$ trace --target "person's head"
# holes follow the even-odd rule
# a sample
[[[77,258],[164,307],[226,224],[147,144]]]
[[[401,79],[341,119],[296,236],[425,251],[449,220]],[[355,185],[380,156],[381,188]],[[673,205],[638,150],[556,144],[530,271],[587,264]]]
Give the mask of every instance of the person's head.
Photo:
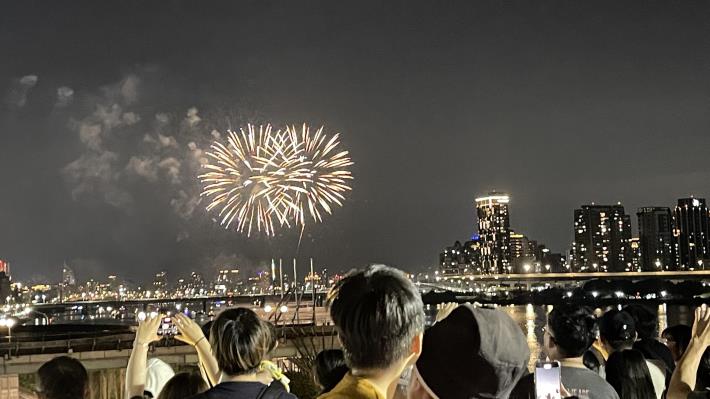
[[[38,395],[41,399],[84,399],[89,397],[88,373],[82,364],[76,359],[66,356],[59,356],[43,364],[37,371],[38,382],[36,387]]]
[[[554,307],[552,311],[548,314],[548,321],[545,330],[543,340],[543,349],[549,358],[555,360],[560,360],[568,358],[577,358],[582,356],[592,345],[596,339],[597,333],[597,321],[591,309],[585,306],[578,306],[567,304],[562,304]]]
[[[146,363],[146,377],[144,391],[145,396],[153,398],[157,398],[165,385],[175,374],[175,373],[171,366],[157,358],[149,358]]]
[[[690,341],[692,333],[691,327],[686,325],[676,325],[666,328],[662,333],[662,337],[673,355],[673,360],[677,362],[685,351]]]
[[[421,341],[424,328],[425,318],[421,296],[415,285],[399,270],[382,265],[375,265],[362,270],[352,272],[347,275],[334,286],[329,294],[330,315],[337,329],[347,363],[351,369],[368,370],[383,370],[404,365],[413,361],[421,351]]]
[[[423,342],[423,350],[414,368],[408,390],[408,398],[413,399],[444,398],[449,399],[490,398],[507,398],[522,376],[528,372],[527,366],[530,354],[526,339],[520,327],[506,314],[498,310],[477,308],[469,304],[463,304],[454,309],[447,317],[426,330]]]
[[[321,387],[321,393],[325,393],[331,391],[342,379],[349,370],[349,369],[345,361],[343,350],[332,349],[322,351],[316,356],[313,368],[314,368],[315,383]]]
[[[625,349],[631,349],[637,336],[635,325],[633,317],[624,311],[613,309],[605,313],[599,320],[599,331],[601,341],[608,353]]]
[[[273,341],[271,328],[268,322],[261,319],[252,310],[244,308],[232,308],[223,311],[216,317],[210,331],[210,342],[214,356],[222,373],[228,376],[236,376],[256,373],[261,362],[268,354]]]
[[[627,349],[614,352],[609,356],[606,365],[606,380],[617,392],[621,399],[640,399],[655,398],[656,396],[652,379],[645,359],[641,352],[634,350]]]
[[[623,311],[629,314],[634,320],[638,339],[647,339],[657,337],[657,316],[647,307],[641,304],[631,304],[622,309]]]
[[[158,399],[182,399],[190,397],[202,392],[206,391],[208,387],[203,378],[198,373],[182,372],[174,375],[165,385],[157,398]]]

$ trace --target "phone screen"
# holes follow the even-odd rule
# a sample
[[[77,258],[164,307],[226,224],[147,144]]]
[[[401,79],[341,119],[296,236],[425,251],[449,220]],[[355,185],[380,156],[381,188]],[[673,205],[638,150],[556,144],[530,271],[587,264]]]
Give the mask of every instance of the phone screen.
[[[170,317],[164,317],[161,321],[157,334],[162,336],[163,335],[167,336],[172,335],[177,335],[178,333],[177,328],[173,323]]]
[[[552,362],[537,362],[535,369],[535,385],[536,399],[561,399],[561,395],[560,391],[561,383],[560,365],[559,362],[554,361]]]

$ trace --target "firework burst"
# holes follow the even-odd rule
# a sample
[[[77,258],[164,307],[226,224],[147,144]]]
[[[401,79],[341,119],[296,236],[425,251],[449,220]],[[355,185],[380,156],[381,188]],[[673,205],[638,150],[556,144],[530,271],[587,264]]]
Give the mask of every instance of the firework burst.
[[[346,168],[353,164],[346,151],[339,150],[338,134],[328,139],[322,127],[313,134],[305,123],[300,131],[293,127],[287,127],[285,131],[274,131],[270,125],[256,127],[251,124],[237,132],[229,131],[226,144],[215,142],[208,153],[207,172],[199,176],[203,186],[202,196],[209,198],[208,211],[218,210],[219,221],[226,229],[231,227],[250,236],[255,229],[273,237],[276,227],[301,226],[301,232],[306,226],[306,213],[316,222],[322,222],[324,213],[331,214],[335,205],[342,206],[346,193],[351,190],[349,183],[352,178],[351,172]]]

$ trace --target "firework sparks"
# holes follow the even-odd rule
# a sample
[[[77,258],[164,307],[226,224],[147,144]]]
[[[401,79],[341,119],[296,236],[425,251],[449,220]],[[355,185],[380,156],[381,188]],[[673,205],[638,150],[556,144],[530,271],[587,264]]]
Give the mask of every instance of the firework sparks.
[[[287,127],[285,131],[274,131],[270,125],[256,127],[251,124],[238,132],[228,131],[227,143],[215,142],[208,153],[209,162],[204,166],[208,171],[199,177],[203,185],[202,195],[210,199],[207,211],[218,210],[220,223],[227,228],[233,227],[238,231],[250,235],[255,229],[273,237],[276,227],[300,225],[303,232],[306,222],[306,209],[314,221],[323,222],[323,212],[331,214],[335,205],[342,206],[346,193],[351,190],[349,183],[352,178],[351,172],[346,168],[353,164],[346,151],[339,150],[338,134],[328,139],[322,127],[312,135],[308,126],[304,124],[300,132],[294,127]]]

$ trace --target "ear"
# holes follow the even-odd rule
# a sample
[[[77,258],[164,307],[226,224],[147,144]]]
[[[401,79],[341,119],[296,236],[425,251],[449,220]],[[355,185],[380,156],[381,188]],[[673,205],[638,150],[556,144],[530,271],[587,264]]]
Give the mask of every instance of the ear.
[[[422,332],[413,337],[412,339],[411,348],[412,354],[414,354],[417,358],[421,355],[423,348],[423,339],[424,333]]]

